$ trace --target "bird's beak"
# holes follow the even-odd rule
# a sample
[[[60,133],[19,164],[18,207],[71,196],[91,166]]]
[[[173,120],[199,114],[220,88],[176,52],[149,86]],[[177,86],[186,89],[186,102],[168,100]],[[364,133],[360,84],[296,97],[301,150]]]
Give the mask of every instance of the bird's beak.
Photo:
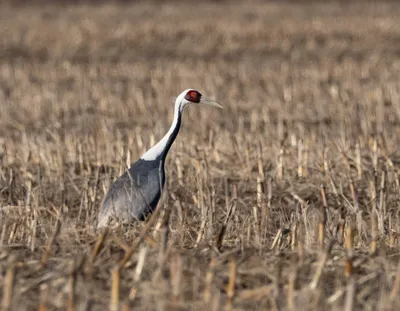
[[[222,106],[216,102],[208,98],[202,96],[199,103],[220,108],[222,109],[224,107]]]

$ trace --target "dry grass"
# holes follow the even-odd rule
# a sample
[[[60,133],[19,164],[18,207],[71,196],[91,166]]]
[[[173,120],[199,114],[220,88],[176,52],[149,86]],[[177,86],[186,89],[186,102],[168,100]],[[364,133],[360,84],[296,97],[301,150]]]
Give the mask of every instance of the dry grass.
[[[0,49],[0,280],[3,310],[105,310],[243,310],[391,310],[400,304],[399,203],[400,88],[399,84],[400,56],[399,4],[360,5],[243,5],[239,4],[151,5],[1,8]],[[223,103],[225,110],[191,107],[185,110],[181,132],[167,159],[167,191],[156,215],[147,223],[137,223],[113,232],[95,232],[93,225],[99,205],[110,182],[166,132],[171,122],[173,97],[190,86]]]

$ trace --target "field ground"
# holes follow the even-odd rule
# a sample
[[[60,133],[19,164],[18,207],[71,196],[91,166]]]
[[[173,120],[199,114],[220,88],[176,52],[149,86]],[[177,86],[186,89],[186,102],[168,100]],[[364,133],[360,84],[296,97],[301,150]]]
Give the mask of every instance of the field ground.
[[[0,286],[3,310],[34,310],[128,310],[395,310],[400,303],[400,179],[400,81],[400,4],[274,4],[154,4],[0,7]],[[195,88],[223,104],[224,110],[191,106],[185,109],[181,131],[167,159],[167,189],[158,212],[148,223],[136,223],[112,232],[96,232],[94,225],[101,200],[110,183],[168,130],[172,117],[174,97],[187,88]]]

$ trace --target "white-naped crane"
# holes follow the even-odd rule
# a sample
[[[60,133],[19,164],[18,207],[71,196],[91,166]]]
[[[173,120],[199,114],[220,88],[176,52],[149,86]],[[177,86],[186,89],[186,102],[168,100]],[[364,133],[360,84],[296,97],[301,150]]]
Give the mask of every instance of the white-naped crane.
[[[111,222],[116,222],[128,223],[134,220],[145,220],[156,208],[161,196],[165,182],[165,173],[164,166],[166,157],[170,148],[178,134],[180,128],[183,110],[186,105],[191,104],[203,104],[222,108],[221,105],[203,96],[199,91],[192,89],[187,89],[178,96],[175,101],[173,122],[167,134],[155,145],[141,156],[139,160],[132,164],[132,166],[111,185],[99,210],[97,228],[108,226]]]

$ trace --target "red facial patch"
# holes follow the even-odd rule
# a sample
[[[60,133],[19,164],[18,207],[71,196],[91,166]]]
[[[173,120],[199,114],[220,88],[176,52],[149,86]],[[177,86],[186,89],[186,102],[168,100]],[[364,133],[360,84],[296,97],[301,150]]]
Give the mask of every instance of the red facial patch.
[[[189,94],[190,98],[193,99],[194,102],[196,100],[198,95],[197,92],[193,91],[190,91]]]
[[[198,91],[192,90],[190,91],[188,91],[185,97],[185,99],[191,102],[195,103],[199,103],[200,101],[201,95]]]

